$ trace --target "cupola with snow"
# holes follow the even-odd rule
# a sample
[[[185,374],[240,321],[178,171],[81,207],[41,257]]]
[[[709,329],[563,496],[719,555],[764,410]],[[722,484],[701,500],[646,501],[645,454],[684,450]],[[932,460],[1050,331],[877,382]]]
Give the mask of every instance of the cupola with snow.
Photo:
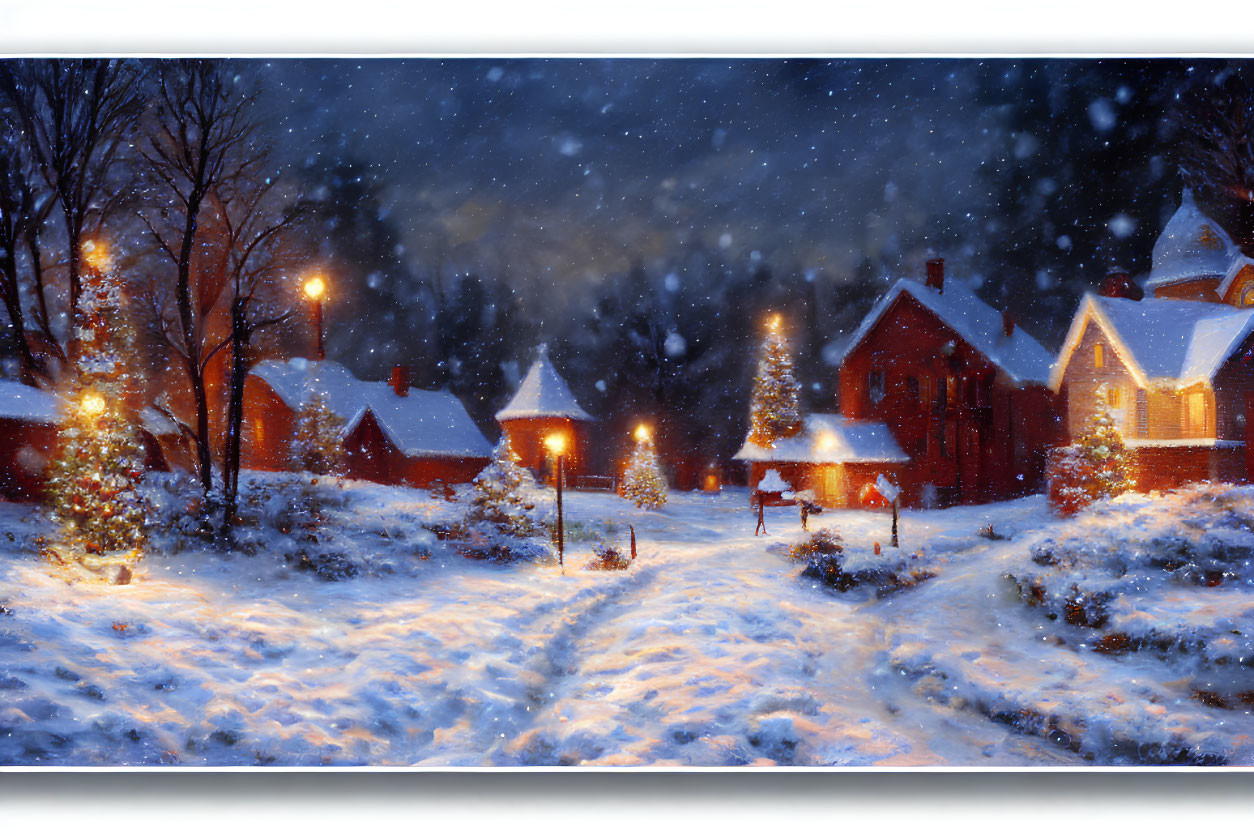
[[[541,344],[538,349],[536,358],[510,401],[495,416],[509,440],[512,451],[520,464],[551,480],[552,476],[552,456],[545,441],[554,436],[561,437],[565,460],[564,465],[568,480],[586,473],[588,464],[588,431],[594,419],[580,405],[548,356],[547,345]]]
[[[1145,286],[1155,297],[1215,302],[1221,301],[1218,289],[1240,251],[1223,228],[1196,205],[1191,189],[1185,188],[1180,206],[1164,228],[1153,248],[1151,273]]]

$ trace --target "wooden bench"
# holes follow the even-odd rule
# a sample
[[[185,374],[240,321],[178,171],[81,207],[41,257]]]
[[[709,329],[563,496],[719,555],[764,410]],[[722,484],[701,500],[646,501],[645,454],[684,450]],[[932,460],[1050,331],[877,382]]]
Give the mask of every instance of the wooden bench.
[[[615,488],[615,481],[613,476],[591,475],[586,474],[573,477],[570,481],[570,488],[578,490],[610,492],[614,492]]]

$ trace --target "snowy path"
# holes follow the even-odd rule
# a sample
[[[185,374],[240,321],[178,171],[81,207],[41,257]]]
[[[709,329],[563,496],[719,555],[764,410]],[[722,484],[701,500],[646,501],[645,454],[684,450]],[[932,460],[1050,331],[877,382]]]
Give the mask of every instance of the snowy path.
[[[794,513],[773,511],[769,536],[755,539],[743,492],[720,496],[676,495],[662,512],[640,512],[612,495],[572,494],[567,508],[573,531],[612,524],[613,540],[625,547],[627,522],[636,525],[641,557],[627,572],[587,572],[588,543],[575,537],[564,574],[551,566],[494,566],[438,555],[391,576],[325,583],[306,573],[275,571],[273,555],[225,559],[198,554],[153,560],[132,586],[67,585],[33,556],[29,541],[39,527],[11,506],[0,506],[0,528],[14,533],[16,545],[0,564],[0,751],[0,763],[84,763],[480,765],[575,764],[997,765],[1086,763],[1066,735],[1141,741],[1178,732],[1204,741],[1215,710],[1171,696],[1171,669],[1152,661],[1108,658],[1056,643],[1058,631],[1015,599],[1001,573],[1038,533],[1044,517],[1041,499],[902,516],[903,545],[938,557],[937,578],[881,601],[859,591],[839,595],[804,580],[783,551],[802,536]],[[449,508],[398,490],[357,487],[353,514],[363,548],[405,553],[404,530]],[[847,543],[867,544],[887,533],[883,514],[829,511],[817,523],[837,526]],[[992,543],[975,533],[990,522],[1014,540]],[[1055,715],[1058,722],[1041,729],[1015,719]],[[1245,757],[1252,755],[1225,737],[1219,749]],[[1248,717],[1230,712],[1231,724],[1249,723]]]

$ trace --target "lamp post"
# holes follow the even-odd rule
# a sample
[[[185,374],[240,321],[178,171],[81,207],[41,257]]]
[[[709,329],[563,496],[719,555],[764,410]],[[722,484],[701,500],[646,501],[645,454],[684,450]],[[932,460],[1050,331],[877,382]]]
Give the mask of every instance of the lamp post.
[[[320,361],[325,360],[326,355],[325,350],[323,332],[323,305],[322,300],[327,288],[326,282],[321,275],[314,275],[304,283],[302,291],[311,304],[313,309],[314,326],[316,335],[316,359]]]
[[[559,556],[559,564],[564,570],[564,544],[563,501],[564,463],[565,436],[560,433],[553,433],[545,439],[545,446],[557,459],[556,489],[557,511],[557,541]]]

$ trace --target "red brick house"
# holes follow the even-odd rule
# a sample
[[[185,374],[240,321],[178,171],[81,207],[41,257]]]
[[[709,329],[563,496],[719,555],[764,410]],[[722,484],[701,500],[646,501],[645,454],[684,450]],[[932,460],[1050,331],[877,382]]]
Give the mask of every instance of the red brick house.
[[[778,440],[769,448],[746,442],[733,458],[747,463],[749,485],[756,487],[768,471],[773,470],[796,491],[810,491],[817,504],[827,507],[860,507],[859,494],[862,488],[882,474],[895,484],[900,479],[901,469],[910,462],[884,423],[850,421],[840,415],[814,414],[805,417],[802,431],[796,436]]]
[[[492,448],[456,397],[450,394],[409,388],[407,370],[397,366],[390,382],[361,381],[338,362],[300,359],[263,361],[254,368],[245,383],[243,465],[252,469],[287,470],[297,416],[314,392],[323,391],[332,410],[347,422],[342,436],[347,458],[347,476],[379,482],[426,488],[436,483],[451,484],[471,481],[489,462]]]
[[[848,342],[839,369],[841,411],[846,420],[883,423],[909,460],[899,468],[903,504],[951,504],[996,501],[1041,490],[1046,452],[1063,436],[1058,399],[1048,386],[1053,356],[1003,312],[997,311],[956,281],[946,282],[940,258],[927,264],[927,284],[901,279],[877,302]]]
[[[588,472],[588,431],[594,419],[578,403],[565,380],[559,374],[548,357],[547,346],[540,345],[536,358],[510,402],[494,416],[509,440],[512,451],[521,464],[547,479],[551,476],[552,460],[544,441],[552,435],[560,436],[564,441],[565,471],[568,479],[575,480]]]
[[[33,500],[42,498],[47,465],[55,450],[63,405],[56,395],[10,380],[0,380],[0,497],[10,500]]]
[[[1152,270],[1145,285],[1153,297],[1138,301],[1104,287],[1105,295],[1087,295],[1081,302],[1055,366],[1051,384],[1067,401],[1066,424],[1072,439],[1082,435],[1092,417],[1098,388],[1105,387],[1113,414],[1127,445],[1135,451],[1134,477],[1140,490],[1168,489],[1192,481],[1246,481],[1254,463],[1248,462],[1254,389],[1254,285],[1254,262],[1242,255],[1219,225],[1201,212],[1186,189],[1180,206],[1154,245]]]

